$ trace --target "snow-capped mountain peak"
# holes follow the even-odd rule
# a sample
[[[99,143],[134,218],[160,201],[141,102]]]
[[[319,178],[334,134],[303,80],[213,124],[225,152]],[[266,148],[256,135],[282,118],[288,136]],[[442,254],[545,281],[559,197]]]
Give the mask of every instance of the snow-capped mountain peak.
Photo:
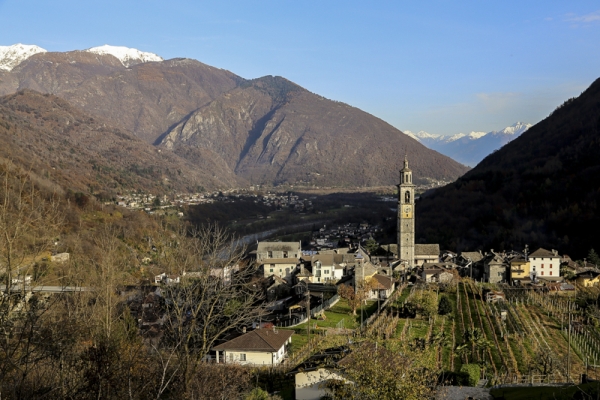
[[[403,131],[404,133],[420,142],[431,149],[438,151],[466,165],[474,166],[486,156],[495,150],[506,144],[520,135],[533,125],[526,123],[518,122],[501,130],[488,132],[474,131],[468,134],[460,133],[449,136],[428,133],[423,131],[416,133],[409,131]]]
[[[511,135],[518,136],[532,126],[531,124],[520,122],[518,122],[514,124],[499,131],[490,132],[491,134],[498,135]]]
[[[421,141],[423,139],[431,139],[436,140],[443,136],[441,135],[435,134],[431,134],[427,132],[423,131],[420,131],[416,133],[414,133],[408,130],[401,131],[417,141]]]
[[[40,53],[46,52],[46,50],[40,47],[33,45],[26,45],[20,43],[9,46],[0,46],[0,69],[2,70],[11,71],[15,67],[28,58],[35,54]]]
[[[477,132],[473,131],[467,136],[471,139],[474,140],[479,139],[481,138],[487,134],[487,132]]]
[[[441,137],[440,140],[446,142],[452,142],[463,138],[467,136],[463,133],[459,133],[448,137]]]
[[[129,67],[136,64],[148,62],[154,62],[163,61],[163,58],[153,53],[147,52],[143,52],[139,50],[122,46],[116,46],[105,45],[96,47],[85,50],[85,51],[101,55],[105,55],[107,54],[112,55],[121,61],[124,66]]]

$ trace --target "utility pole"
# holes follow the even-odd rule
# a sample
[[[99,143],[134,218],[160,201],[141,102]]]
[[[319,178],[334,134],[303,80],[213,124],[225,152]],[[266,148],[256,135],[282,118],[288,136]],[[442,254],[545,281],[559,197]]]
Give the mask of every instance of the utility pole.
[[[306,306],[307,312],[307,332],[308,342],[309,358],[311,353],[310,332],[310,324],[311,320],[310,319],[311,315],[310,304],[310,290],[308,284],[308,282],[304,281],[306,285],[307,291],[307,298],[306,303],[307,301],[307,308]]]
[[[362,256],[361,258],[361,264],[362,276],[362,280],[361,284],[364,286],[362,288],[363,294],[361,294],[361,332],[362,334],[363,326],[363,300],[362,298],[364,294],[364,289],[365,284],[364,279],[364,262]]]
[[[568,344],[567,365],[567,382],[570,382],[570,363],[571,343],[571,303],[569,299],[568,306]]]

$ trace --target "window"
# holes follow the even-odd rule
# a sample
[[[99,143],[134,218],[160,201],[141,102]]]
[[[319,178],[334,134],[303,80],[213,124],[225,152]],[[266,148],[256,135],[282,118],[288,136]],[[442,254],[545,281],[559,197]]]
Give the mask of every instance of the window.
[[[283,258],[288,258],[288,253],[289,252],[285,251],[283,253]]]
[[[273,268],[270,268],[270,272],[273,273],[274,269],[273,271]]]
[[[246,361],[246,355],[245,353],[241,353],[240,356],[240,361]]]
[[[282,270],[281,267],[279,271],[281,274]]]
[[[544,264],[542,262],[541,266],[542,270],[544,268]]]
[[[329,274],[330,271],[328,270],[324,270],[324,274]]]
[[[544,271],[541,271],[541,275],[543,276],[544,275]]]
[[[552,268],[552,264],[549,264],[549,268]]]
[[[273,254],[272,251],[268,251],[267,256],[269,258],[273,258]]]
[[[232,362],[234,361],[234,357],[233,353],[229,353],[229,361]]]

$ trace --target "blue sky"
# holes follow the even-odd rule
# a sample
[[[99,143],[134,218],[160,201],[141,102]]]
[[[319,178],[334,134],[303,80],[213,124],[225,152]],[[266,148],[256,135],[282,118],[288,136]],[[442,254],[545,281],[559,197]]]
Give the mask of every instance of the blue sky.
[[[68,1],[0,0],[0,45],[19,43],[36,44],[50,51],[63,51],[88,48],[105,44],[126,46],[156,53],[165,58],[189,57],[213,66],[229,70],[245,78],[254,78],[270,74],[283,76],[320,95],[358,107],[402,129],[442,134],[501,129],[517,121],[537,123],[569,97],[577,96],[600,75],[600,3],[596,1],[480,1],[300,1],[204,1],[164,0],[126,1]]]

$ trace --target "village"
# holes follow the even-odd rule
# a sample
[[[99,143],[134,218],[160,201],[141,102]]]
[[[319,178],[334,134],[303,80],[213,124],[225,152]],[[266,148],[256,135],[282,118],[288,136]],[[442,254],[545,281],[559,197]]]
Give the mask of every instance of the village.
[[[440,249],[439,244],[414,244],[414,187],[410,170],[405,160],[398,197],[398,239],[396,243],[379,244],[376,240],[379,228],[365,223],[351,223],[319,228],[313,232],[310,242],[303,247],[302,242],[260,241],[236,263],[209,268],[212,279],[227,287],[252,266],[252,275],[244,278],[262,301],[255,303],[256,317],[249,324],[232,328],[216,340],[206,354],[207,361],[277,369],[288,377],[269,387],[269,391],[292,391],[295,399],[318,399],[327,394],[322,384],[329,379],[345,379],[338,373],[351,343],[365,339],[406,344],[435,352],[436,366],[447,375],[442,384],[480,387],[578,382],[590,375],[600,377],[594,366],[600,362],[600,337],[594,327],[600,320],[597,304],[600,268],[586,260],[577,262],[553,249],[498,251],[469,251],[455,252]],[[163,271],[156,274],[149,285],[124,290],[123,295],[139,325],[141,335],[154,341],[160,340],[167,317],[170,289],[198,279],[202,273],[193,271]],[[281,198],[264,196],[262,202],[283,202]],[[288,195],[288,204],[298,200]]]
[[[384,356],[394,346],[430,362],[425,368],[433,374],[427,385],[438,390],[449,387],[492,388],[498,390],[517,385],[553,385],[584,382],[600,377],[600,336],[596,328],[600,323],[599,299],[600,271],[595,253],[588,259],[577,261],[553,249],[478,250],[454,252],[433,244],[416,243],[414,231],[416,188],[412,183],[412,173],[405,159],[397,194],[397,242],[379,243],[383,230],[378,224],[351,222],[313,226],[309,240],[287,241],[279,239],[259,240],[234,255],[222,251],[232,246],[224,239],[213,254],[203,253],[200,263],[175,257],[171,263],[164,260],[180,246],[174,234],[162,247],[151,245],[148,253],[139,263],[140,282],[123,282],[117,291],[121,307],[126,307],[144,343],[154,349],[161,345],[170,352],[187,352],[188,345],[201,355],[202,362],[242,366],[271,376],[261,384],[270,393],[277,393],[284,399],[319,399],[328,395],[327,381],[353,382],[352,365],[363,346],[380,345]],[[36,286],[35,276],[14,274],[10,282],[16,290],[36,292],[48,298],[55,293],[94,291],[93,288]],[[304,210],[312,205],[311,201],[289,193],[285,195],[267,194],[253,200],[270,206]],[[211,197],[191,196],[178,198],[180,202],[233,201],[242,194],[218,193]],[[168,202],[142,194],[122,198],[128,208]],[[54,252],[46,261],[56,266],[69,264],[70,253]],[[211,339],[196,342],[195,335],[210,330],[215,323],[220,330],[209,333]],[[224,315],[203,315],[214,306]],[[215,231],[204,239],[215,238]]]
[[[268,192],[264,193],[255,191],[253,187],[249,189],[234,189],[202,193],[177,193],[161,196],[149,193],[135,192],[120,194],[116,195],[115,200],[105,202],[105,204],[116,204],[122,207],[133,209],[139,209],[152,213],[157,209],[161,209],[194,205],[214,203],[218,201],[225,202],[234,202],[241,199],[250,199],[256,203],[260,203],[270,207],[279,208],[290,208],[300,211],[310,210],[313,203],[309,200],[304,201],[297,195],[290,192],[285,194]]]

